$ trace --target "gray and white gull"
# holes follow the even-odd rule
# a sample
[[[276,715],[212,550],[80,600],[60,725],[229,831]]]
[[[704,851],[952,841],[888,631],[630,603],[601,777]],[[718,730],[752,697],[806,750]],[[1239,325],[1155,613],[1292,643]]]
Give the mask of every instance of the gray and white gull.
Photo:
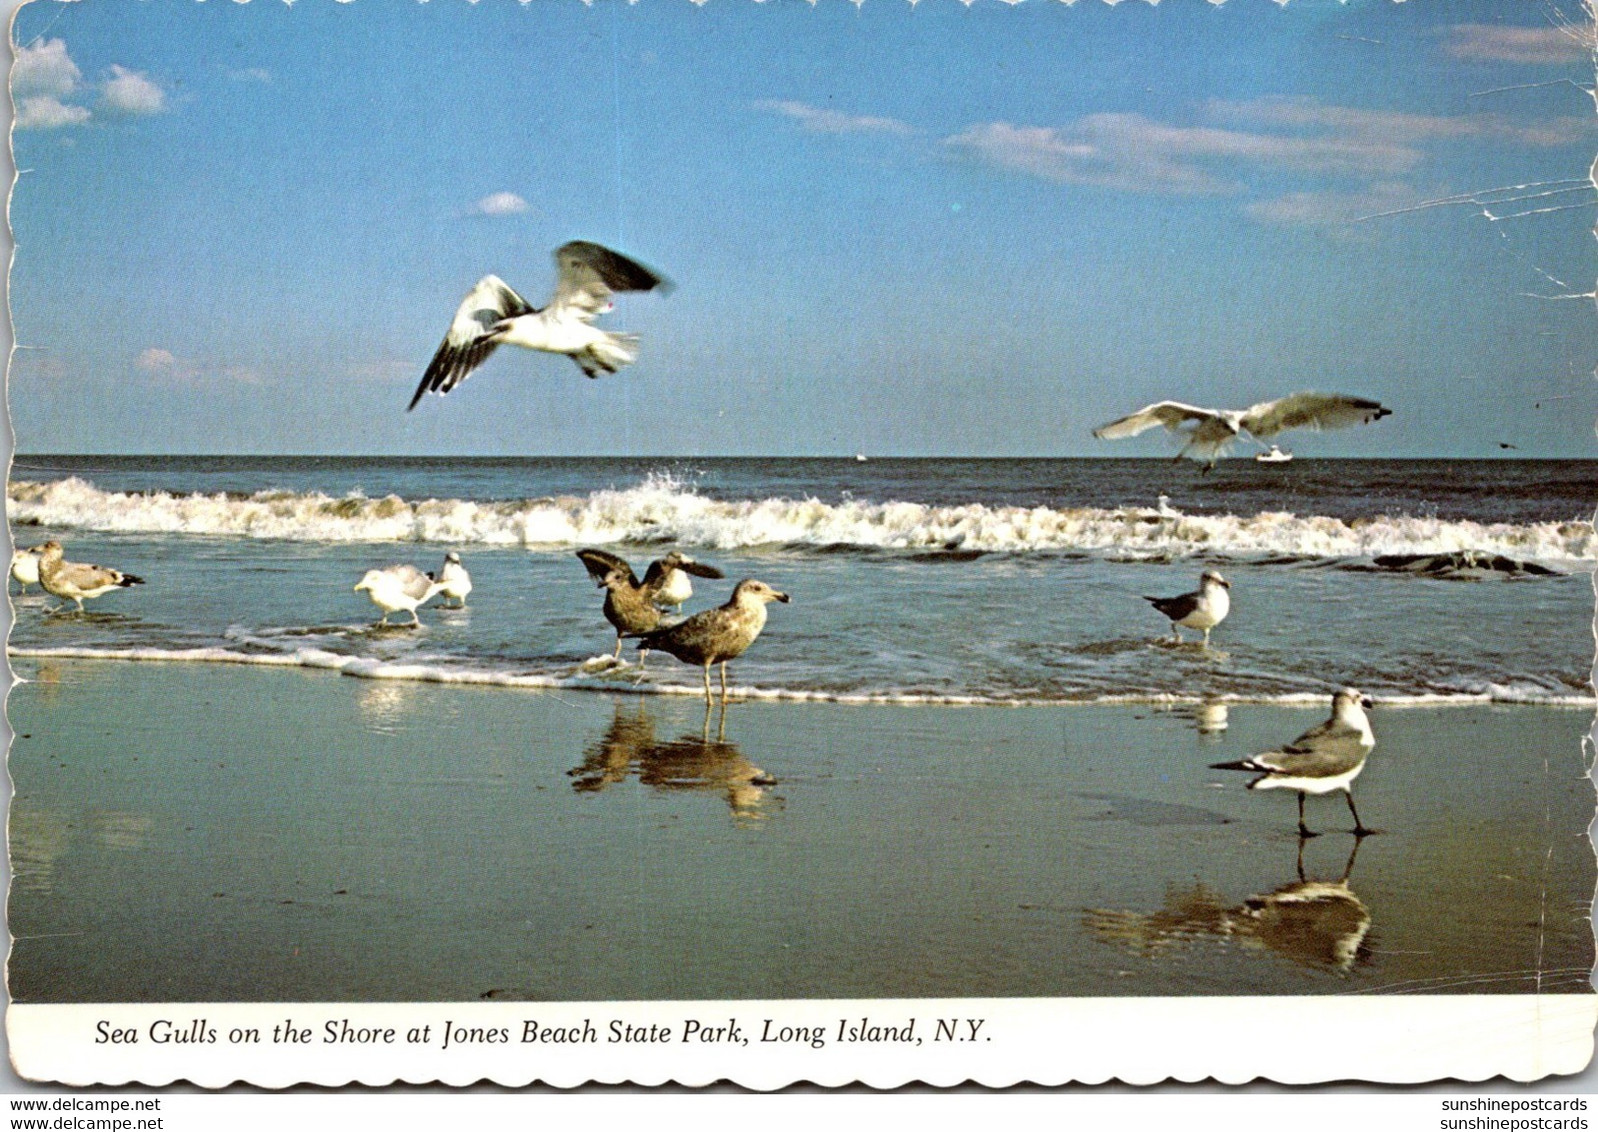
[[[1206,569],[1201,576],[1200,588],[1196,591],[1169,598],[1144,596],[1161,613],[1170,618],[1174,636],[1179,643],[1182,639],[1179,625],[1203,631],[1203,644],[1208,647],[1210,631],[1225,619],[1230,609],[1229,582],[1216,571]]]
[[[387,625],[390,612],[409,611],[414,626],[420,624],[416,609],[442,591],[444,587],[430,575],[410,564],[397,564],[380,569],[370,569],[354,587],[355,592],[365,591],[369,599],[384,612],[378,624]]]
[[[1354,687],[1342,688],[1333,697],[1331,718],[1275,751],[1266,752],[1235,762],[1215,764],[1210,768],[1256,772],[1261,776],[1249,783],[1249,789],[1290,789],[1298,792],[1298,831],[1301,838],[1316,836],[1304,822],[1304,799],[1307,794],[1321,795],[1342,789],[1355,822],[1354,835],[1359,838],[1379,831],[1363,827],[1352,797],[1352,781],[1361,773],[1376,741],[1365,710],[1372,702]]]
[[[637,335],[608,332],[592,325],[594,318],[612,309],[612,293],[634,291],[669,290],[671,284],[663,276],[627,257],[595,243],[572,240],[554,251],[558,279],[553,297],[545,308],[536,308],[495,275],[485,276],[471,289],[459,307],[443,341],[425,371],[406,411],[414,409],[426,392],[447,394],[487,360],[500,344],[570,356],[588,378],[616,372],[637,359]]]
[[[53,539],[30,550],[38,558],[38,579],[43,589],[52,595],[67,601],[74,601],[79,612],[83,611],[83,600],[100,596],[115,589],[144,584],[143,578],[114,569],[90,564],[65,561],[63,546]]]
[[[1133,437],[1159,425],[1188,439],[1177,458],[1187,457],[1204,463],[1206,473],[1243,433],[1260,442],[1292,428],[1333,429],[1374,422],[1392,413],[1375,400],[1346,395],[1300,392],[1272,401],[1258,403],[1243,410],[1216,410],[1168,400],[1156,403],[1093,430],[1095,438],[1111,440]]]

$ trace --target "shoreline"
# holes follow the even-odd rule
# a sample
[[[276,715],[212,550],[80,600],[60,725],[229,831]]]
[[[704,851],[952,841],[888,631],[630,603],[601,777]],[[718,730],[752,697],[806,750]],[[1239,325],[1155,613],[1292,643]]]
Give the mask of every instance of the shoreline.
[[[704,698],[701,684],[632,683],[626,675],[636,671],[629,662],[605,672],[584,672],[585,667],[610,655],[598,654],[577,663],[568,675],[503,672],[473,668],[450,669],[314,650],[293,654],[242,653],[209,645],[186,649],[64,647],[38,648],[7,646],[8,659],[164,664],[206,664],[328,672],[365,680],[385,680],[468,687]],[[1286,693],[1275,695],[1240,693],[1113,693],[1051,698],[1008,698],[932,693],[853,693],[731,685],[732,702],[821,703],[849,706],[902,706],[996,708],[1096,706],[1199,707],[1207,705],[1308,707],[1325,705],[1338,686],[1329,683],[1324,691]],[[1366,692],[1380,707],[1396,709],[1485,706],[1542,707],[1561,710],[1598,710],[1598,696],[1537,696],[1532,694],[1483,692],[1390,694]]]
[[[1582,745],[1590,720],[1532,705],[1461,705],[1447,712],[1374,711],[1378,745],[1355,789],[1361,815],[1387,833],[1355,840],[1341,798],[1310,798],[1307,821],[1321,836],[1300,845],[1292,797],[1257,791],[1209,765],[1273,747],[1324,718],[1324,704],[1240,706],[1218,732],[1199,713],[1086,703],[997,712],[751,700],[708,711],[698,696],[497,696],[489,689],[389,680],[347,682],[278,668],[22,660],[12,695],[12,993],[19,1002],[543,1001],[873,998],[1589,993],[1595,865],[1586,833],[1592,805]],[[1311,892],[1318,902],[1308,923],[1292,918]]]

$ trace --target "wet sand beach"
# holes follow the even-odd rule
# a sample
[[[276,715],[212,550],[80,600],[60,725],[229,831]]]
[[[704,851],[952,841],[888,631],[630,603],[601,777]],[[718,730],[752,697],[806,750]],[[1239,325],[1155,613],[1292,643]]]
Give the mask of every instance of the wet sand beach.
[[[1190,710],[1102,704],[994,707],[732,702],[724,718],[688,697],[466,687],[242,666],[19,658],[12,699],[12,992],[18,1002],[201,1001],[410,1001],[1584,992],[1593,962],[1591,808],[1581,744],[1591,710],[1512,705],[1382,708],[1370,713],[1379,743],[1355,789],[1362,818],[1384,832],[1356,844],[1341,797],[1311,798],[1307,822],[1325,834],[1299,845],[1292,794],[1245,791],[1246,777],[1207,768],[1287,741],[1325,716],[1325,706],[1231,705],[1222,732]]]

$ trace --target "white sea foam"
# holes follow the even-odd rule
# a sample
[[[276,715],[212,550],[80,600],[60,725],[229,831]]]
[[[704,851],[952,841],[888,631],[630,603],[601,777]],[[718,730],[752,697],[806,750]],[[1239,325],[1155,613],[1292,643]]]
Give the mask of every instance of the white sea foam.
[[[20,481],[10,484],[8,506],[12,523],[107,532],[174,533],[325,542],[416,542],[461,545],[570,546],[665,542],[724,550],[765,546],[844,546],[870,550],[1017,552],[1071,550],[1127,558],[1169,558],[1193,555],[1330,559],[1469,551],[1585,568],[1598,561],[1598,537],[1588,521],[1509,524],[1380,515],[1352,520],[1278,512],[1163,517],[1148,509],[1065,508],[870,502],[777,498],[725,501],[711,499],[666,478],[652,478],[637,486],[573,496],[499,502],[447,499],[412,500],[272,491],[248,495],[109,492],[77,477],[46,483]]]
[[[700,683],[659,683],[653,674],[640,682],[637,669],[612,670],[598,675],[586,672],[583,665],[567,665],[556,671],[499,670],[491,667],[391,660],[338,653],[313,647],[281,652],[242,651],[214,646],[183,648],[66,646],[35,648],[11,646],[12,657],[246,665],[324,670],[364,679],[510,688],[614,691],[622,687],[630,694],[700,696]],[[891,690],[848,692],[732,685],[732,695],[749,700],[845,704],[1024,707],[1096,704],[1184,708],[1208,702],[1285,706],[1325,706],[1329,690],[1199,696],[1156,692],[1125,693],[1090,690],[1067,696],[945,694]],[[1598,702],[1592,694],[1558,691],[1530,681],[1483,683],[1455,692],[1374,692],[1377,706],[1403,708],[1499,703],[1592,709]]]

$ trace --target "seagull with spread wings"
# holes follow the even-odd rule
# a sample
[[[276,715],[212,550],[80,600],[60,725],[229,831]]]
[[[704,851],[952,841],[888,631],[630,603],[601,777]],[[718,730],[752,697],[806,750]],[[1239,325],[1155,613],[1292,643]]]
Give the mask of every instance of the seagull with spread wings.
[[[426,370],[406,411],[414,409],[426,392],[446,394],[483,364],[500,344],[569,355],[589,379],[614,372],[637,359],[637,335],[607,332],[593,325],[594,318],[612,309],[613,292],[669,290],[670,282],[652,270],[599,244],[572,240],[554,251],[558,275],[554,296],[545,308],[535,308],[494,274],[481,279],[463,300],[443,341]]]
[[[1302,392],[1240,410],[1214,410],[1172,401],[1159,402],[1093,430],[1095,438],[1112,440],[1132,437],[1159,425],[1188,439],[1177,458],[1186,457],[1205,462],[1205,471],[1212,469],[1225,450],[1244,432],[1259,442],[1294,428],[1331,429],[1373,422],[1391,414],[1391,410],[1372,400],[1345,395]]]
[[[607,551],[589,548],[575,552],[598,587],[608,590],[602,613],[617,631],[615,658],[619,658],[623,638],[640,635],[662,626],[662,607],[685,601],[692,591],[685,574],[714,579],[723,578],[722,572],[675,551],[650,564],[641,583],[627,561]],[[676,590],[672,588],[676,576],[682,579]]]

